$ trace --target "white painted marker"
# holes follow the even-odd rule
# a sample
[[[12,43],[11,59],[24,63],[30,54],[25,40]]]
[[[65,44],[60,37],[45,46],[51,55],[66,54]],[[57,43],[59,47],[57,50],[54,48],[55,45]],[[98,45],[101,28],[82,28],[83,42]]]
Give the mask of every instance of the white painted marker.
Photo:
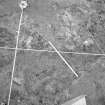
[[[19,2],[19,6],[22,10],[23,9],[27,8],[28,4],[26,0],[21,0],[20,4]]]

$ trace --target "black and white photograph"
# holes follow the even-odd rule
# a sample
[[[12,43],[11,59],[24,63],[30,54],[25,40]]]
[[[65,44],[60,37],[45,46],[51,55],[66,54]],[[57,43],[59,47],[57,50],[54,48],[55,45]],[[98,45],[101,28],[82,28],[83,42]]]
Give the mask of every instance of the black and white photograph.
[[[105,105],[105,0],[0,0],[0,105]]]

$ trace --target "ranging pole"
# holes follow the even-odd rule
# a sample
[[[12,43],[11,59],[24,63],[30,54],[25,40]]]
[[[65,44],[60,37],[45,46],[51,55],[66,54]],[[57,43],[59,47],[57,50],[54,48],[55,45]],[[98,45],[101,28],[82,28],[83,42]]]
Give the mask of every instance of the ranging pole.
[[[12,90],[13,81],[15,68],[16,60],[17,53],[18,49],[18,44],[20,32],[22,22],[23,14],[23,8],[24,10],[27,6],[27,2],[23,0],[19,3],[19,7],[21,8],[21,13],[19,23],[17,34],[16,41],[15,53],[13,63],[13,65],[11,77],[10,88],[9,92],[8,101],[7,105],[10,105],[11,94]]]
[[[80,77],[78,75],[68,63],[65,59],[56,48],[49,40],[49,43],[56,52],[65,63],[69,68],[75,75],[76,77]]]

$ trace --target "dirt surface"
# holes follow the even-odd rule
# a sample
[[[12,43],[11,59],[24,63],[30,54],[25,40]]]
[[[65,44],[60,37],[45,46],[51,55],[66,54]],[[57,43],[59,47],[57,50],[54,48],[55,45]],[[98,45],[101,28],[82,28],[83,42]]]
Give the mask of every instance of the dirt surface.
[[[10,100],[10,105],[61,105],[69,100],[81,95],[86,95],[88,99],[87,100],[87,105],[105,105],[105,39],[105,0],[43,0],[27,0],[29,6],[23,10],[23,14],[22,21],[17,48],[16,47],[17,34],[21,12],[21,9],[19,8],[19,4],[21,0],[0,0],[0,105],[7,105],[8,101],[8,97],[10,93],[10,89],[11,79],[12,79],[11,95]],[[49,41],[51,42],[64,58],[75,72],[79,75],[77,78],[70,68],[65,63],[58,54],[49,43]],[[15,68],[13,73],[13,63],[15,61]],[[16,59],[14,59],[14,54],[16,54]],[[13,78],[11,78],[12,74],[13,74]]]

